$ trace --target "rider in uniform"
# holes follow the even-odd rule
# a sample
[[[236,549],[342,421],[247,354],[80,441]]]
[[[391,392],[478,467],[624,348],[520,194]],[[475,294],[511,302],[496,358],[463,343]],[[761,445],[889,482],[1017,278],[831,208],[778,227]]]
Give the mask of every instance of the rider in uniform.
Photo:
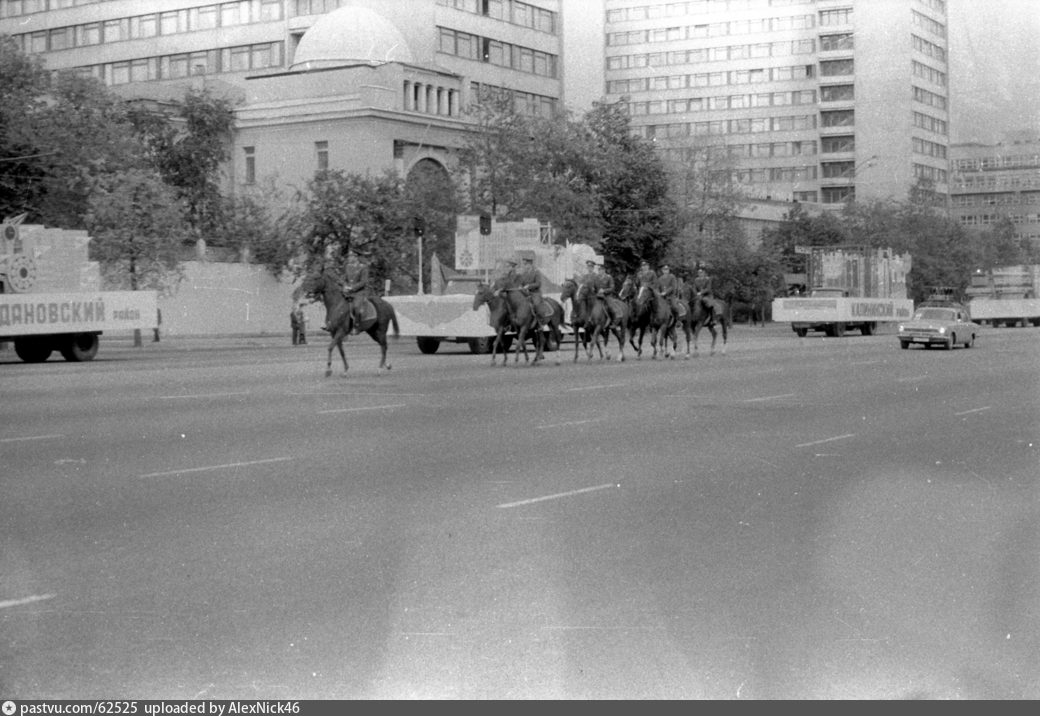
[[[615,295],[615,285],[614,280],[605,270],[603,263],[596,263],[593,287],[595,290],[595,294],[599,300],[603,301],[612,325],[617,322],[617,317],[614,309],[609,299]]]
[[[344,272],[345,279],[342,292],[349,304],[352,315],[353,333],[357,334],[361,332],[361,323],[363,319],[363,303],[368,297],[369,272],[367,266],[361,263],[357,253],[351,250],[347,254],[347,262]]]
[[[657,275],[650,266],[649,261],[645,260],[641,261],[639,270],[636,275],[636,283],[637,287],[641,288],[645,286],[655,290],[658,288],[658,282]]]
[[[519,287],[519,278],[516,270],[517,266],[517,261],[512,258],[507,258],[503,260],[504,268],[502,272],[494,281],[492,287],[493,292],[497,295],[501,295],[503,291]]]
[[[658,279],[658,289],[662,297],[667,300],[674,315],[678,318],[683,315],[678,298],[678,293],[680,286],[678,277],[671,273],[669,264],[663,264],[660,269],[661,273]]]
[[[545,325],[548,319],[546,315],[546,305],[541,294],[541,275],[534,265],[534,258],[525,254],[521,259],[522,265],[518,276],[519,286],[530,299],[533,305],[540,324]]]
[[[693,281],[693,288],[700,301],[703,310],[708,314],[710,318],[714,318],[713,295],[712,278],[707,273],[704,267],[699,265],[697,269],[697,274]]]

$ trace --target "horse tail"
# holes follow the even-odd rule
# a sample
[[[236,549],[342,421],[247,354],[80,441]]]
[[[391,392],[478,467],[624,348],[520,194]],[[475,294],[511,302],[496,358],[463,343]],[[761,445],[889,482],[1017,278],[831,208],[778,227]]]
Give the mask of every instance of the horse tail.
[[[388,304],[390,311],[390,319],[393,329],[393,336],[396,340],[400,337],[400,333],[398,319],[396,315],[396,311],[392,305]]]

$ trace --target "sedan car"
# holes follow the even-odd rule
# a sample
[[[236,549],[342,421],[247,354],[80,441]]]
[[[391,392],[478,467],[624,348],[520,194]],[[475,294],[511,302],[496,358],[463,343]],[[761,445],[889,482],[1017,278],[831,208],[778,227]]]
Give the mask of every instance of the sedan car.
[[[980,329],[980,325],[972,322],[967,310],[961,306],[922,306],[917,309],[912,319],[898,324],[898,337],[901,349],[908,349],[912,343],[922,344],[926,349],[936,344],[950,350],[956,345],[962,345],[966,348],[971,348]]]

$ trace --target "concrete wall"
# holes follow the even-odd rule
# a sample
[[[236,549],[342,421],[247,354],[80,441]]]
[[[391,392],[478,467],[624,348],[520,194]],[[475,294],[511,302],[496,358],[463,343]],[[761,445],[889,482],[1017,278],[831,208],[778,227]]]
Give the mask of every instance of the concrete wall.
[[[294,285],[288,277],[279,281],[263,266],[239,263],[192,262],[183,262],[186,276],[172,296],[159,298],[158,305],[162,315],[161,333],[165,336],[213,335],[251,335],[290,334],[289,312],[292,306],[292,292]],[[317,332],[324,320],[324,305],[312,304],[305,307],[309,333]]]

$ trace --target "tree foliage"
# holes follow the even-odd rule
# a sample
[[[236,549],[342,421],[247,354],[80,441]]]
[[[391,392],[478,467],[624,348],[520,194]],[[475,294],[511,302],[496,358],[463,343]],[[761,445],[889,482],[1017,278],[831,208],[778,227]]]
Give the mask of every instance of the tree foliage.
[[[181,277],[179,255],[184,233],[183,206],[172,189],[150,170],[134,169],[105,175],[97,181],[89,198],[86,224],[92,238],[90,249],[91,258],[99,262],[108,288],[138,290],[149,289],[169,293]]]

